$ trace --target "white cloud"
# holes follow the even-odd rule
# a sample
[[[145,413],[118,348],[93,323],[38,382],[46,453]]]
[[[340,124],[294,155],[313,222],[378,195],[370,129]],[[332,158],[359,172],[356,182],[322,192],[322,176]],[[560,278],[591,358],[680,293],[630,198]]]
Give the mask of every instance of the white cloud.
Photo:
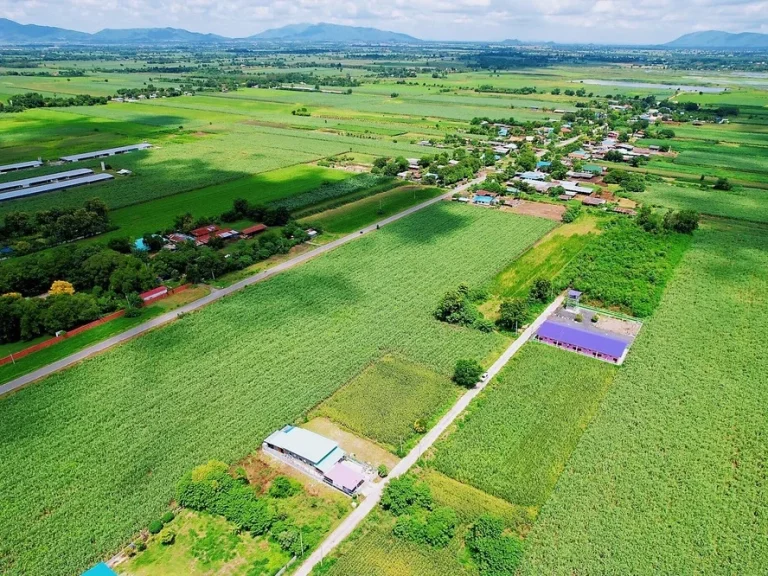
[[[687,32],[711,29],[768,32],[768,0],[609,0],[451,0],[394,0],[388,3],[371,0],[99,0],[0,0],[0,14],[23,23],[43,24],[93,32],[103,28],[148,27],[171,26],[238,37],[251,35],[267,28],[302,22],[325,22],[374,27],[408,33],[425,39],[497,41],[508,38],[570,42],[636,43],[641,44],[664,42]]]

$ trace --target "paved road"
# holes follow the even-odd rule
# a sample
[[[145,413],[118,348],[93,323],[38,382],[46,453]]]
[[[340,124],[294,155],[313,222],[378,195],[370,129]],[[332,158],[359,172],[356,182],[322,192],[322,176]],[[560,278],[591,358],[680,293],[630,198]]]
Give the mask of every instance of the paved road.
[[[10,381],[0,387],[1,396],[65,368],[116,345],[176,319],[179,315],[193,311],[233,293],[298,265],[376,230],[378,227],[382,227],[450,197],[455,193],[465,190],[471,186],[484,180],[486,176],[482,176],[450,191],[377,222],[367,227],[311,250],[244,279],[225,288],[216,290],[204,297],[174,310],[153,318],[127,331],[107,339],[39,369]]]
[[[517,352],[534,334],[538,327],[563,303],[564,295],[560,295],[547,308],[505,351],[488,370],[488,377],[463,395],[450,410],[392,470],[387,478],[376,484],[363,501],[322,543],[295,572],[294,576],[308,576],[312,570],[330,551],[341,543],[360,523],[379,502],[383,489],[388,481],[403,474],[413,466],[424,453],[467,407],[470,403],[486,386]]]

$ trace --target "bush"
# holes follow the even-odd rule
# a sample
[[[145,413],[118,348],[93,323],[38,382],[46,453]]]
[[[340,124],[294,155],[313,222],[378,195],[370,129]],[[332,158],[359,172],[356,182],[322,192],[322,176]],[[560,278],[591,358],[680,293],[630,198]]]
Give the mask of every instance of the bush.
[[[175,514],[171,511],[167,511],[161,518],[161,523],[166,524],[170,522],[175,518]]]
[[[581,313],[577,313],[579,314],[576,314],[574,319],[575,319],[576,322],[582,322],[583,320],[583,316]]]
[[[154,535],[159,533],[163,528],[163,524],[161,520],[154,520],[149,524],[148,529],[149,533]]]
[[[727,191],[732,190],[733,186],[727,178],[720,177],[714,185],[714,189],[718,190]]]
[[[522,543],[517,537],[504,534],[504,519],[491,514],[486,514],[480,517],[471,528],[466,540],[467,545],[478,566],[481,576],[499,576],[505,574],[514,574],[521,558],[522,550]]]
[[[497,323],[502,329],[510,331],[516,332],[520,326],[524,324],[528,316],[528,310],[526,302],[521,299],[513,299],[503,301],[500,306],[499,313],[499,317]]]
[[[561,219],[563,223],[570,223],[576,220],[579,215],[581,211],[582,205],[580,204],[570,204],[562,216]]]
[[[461,359],[456,362],[453,378],[453,381],[459,385],[468,388],[473,387],[479,380],[483,372],[482,366],[475,359]]]
[[[534,281],[530,291],[529,298],[534,302],[544,303],[548,302],[552,292],[552,283],[550,280],[543,278],[539,278]]]
[[[283,498],[287,498],[296,494],[301,491],[301,485],[297,481],[284,476],[278,476],[271,483],[268,493],[271,497],[280,499]]]
[[[386,487],[383,493],[380,501],[382,508],[389,511],[396,516],[400,516],[412,512],[414,508],[419,508],[427,510],[431,510],[433,505],[431,491],[426,483],[417,481],[412,475],[406,475],[392,480]]]
[[[387,477],[389,472],[387,466],[381,463],[378,467],[377,471],[379,478],[383,478]]]
[[[421,434],[425,433],[427,429],[426,427],[426,423],[421,419],[417,419],[412,425],[413,429],[416,433]]]
[[[147,547],[145,541],[141,539],[138,540],[134,542],[134,546],[137,551],[142,551],[146,550]]]
[[[167,529],[162,532],[160,539],[162,545],[166,546],[174,544],[176,535],[175,531],[171,530],[172,529]]]

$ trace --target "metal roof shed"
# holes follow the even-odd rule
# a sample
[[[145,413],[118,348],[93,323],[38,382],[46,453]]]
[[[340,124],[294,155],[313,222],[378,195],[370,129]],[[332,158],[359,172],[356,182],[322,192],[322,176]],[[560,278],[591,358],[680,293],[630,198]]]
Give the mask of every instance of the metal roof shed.
[[[30,161],[11,164],[5,165],[0,166],[0,173],[2,173],[19,170],[30,168],[34,168],[42,166],[42,161],[34,160],[35,161]]]
[[[595,332],[582,329],[551,321],[545,321],[536,333],[538,338],[550,340],[559,343],[613,357],[617,359],[621,358],[628,346],[627,342]]]
[[[150,148],[151,144],[146,143],[132,145],[119,147],[72,155],[60,157],[61,160],[67,162],[75,162],[102,157],[112,156],[118,154],[139,150],[144,150]]]
[[[288,425],[273,433],[264,441],[267,445],[275,447],[291,453],[317,466],[336,450],[340,450],[336,442],[303,428]]]

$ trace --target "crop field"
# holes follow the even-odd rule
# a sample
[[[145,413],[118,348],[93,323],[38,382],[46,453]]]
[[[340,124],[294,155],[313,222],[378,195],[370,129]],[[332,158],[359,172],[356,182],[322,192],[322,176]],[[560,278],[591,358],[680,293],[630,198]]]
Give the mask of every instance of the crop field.
[[[456,512],[458,520],[457,537],[445,548],[436,548],[411,544],[392,535],[393,515],[376,510],[334,555],[333,565],[323,575],[334,576],[416,576],[477,575],[478,571],[463,545],[461,537],[470,525],[482,515],[490,513],[502,518],[510,529],[524,534],[533,518],[533,511],[516,506],[447,477],[433,470],[418,471],[419,478],[429,485],[436,505],[452,507]]]
[[[330,418],[351,430],[395,449],[408,443],[417,433],[414,426],[418,420],[426,430],[459,396],[460,389],[445,376],[403,359],[391,356],[386,356],[372,364],[317,408],[316,413]]]
[[[350,233],[380,219],[385,218],[443,193],[442,189],[411,186],[402,186],[392,190],[380,193],[313,216],[306,217],[301,221],[309,225],[321,227],[324,233],[337,234],[345,234]]]
[[[542,344],[529,343],[514,357],[495,381],[470,406],[457,427],[435,446],[430,464],[442,473],[519,506],[539,507],[545,502],[582,434],[594,416],[616,373],[614,366]]]
[[[211,457],[233,462],[254,448],[272,430],[297,418],[329,396],[387,350],[448,375],[459,357],[493,357],[509,342],[505,336],[445,325],[434,320],[431,313],[440,296],[461,281],[480,286],[554,226],[550,221],[493,211],[469,209],[446,202],[433,206],[290,271],[243,290],[170,325],[147,334],[3,399],[0,434],[5,440],[0,448],[0,571],[9,576],[45,572],[56,576],[74,573],[119,546],[163,509],[172,497],[174,484],[186,470]]]
[[[709,187],[705,189],[695,185],[679,185],[664,183],[651,183],[644,192],[629,196],[636,201],[678,210],[683,209],[690,209],[709,215],[748,220],[759,222],[768,222],[768,191],[759,189],[738,187],[729,191],[715,190]]]
[[[768,505],[768,476],[765,455],[768,356],[764,342],[768,327],[768,317],[760,312],[768,306],[768,239],[764,224],[710,223],[696,235],[657,311],[633,345],[633,353],[618,374],[600,412],[580,442],[531,535],[521,572],[525,575],[554,574],[632,574],[652,572],[662,574],[761,574],[768,562],[768,517],[763,513]]]

